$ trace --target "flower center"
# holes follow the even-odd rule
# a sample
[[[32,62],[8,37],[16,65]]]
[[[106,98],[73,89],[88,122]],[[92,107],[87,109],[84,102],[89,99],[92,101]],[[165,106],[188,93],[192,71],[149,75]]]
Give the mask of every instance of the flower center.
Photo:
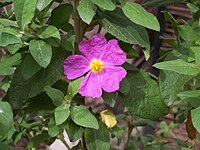
[[[103,64],[104,63],[100,60],[94,59],[96,60],[91,61],[90,66],[91,71],[94,73],[98,73],[102,71],[104,67]]]

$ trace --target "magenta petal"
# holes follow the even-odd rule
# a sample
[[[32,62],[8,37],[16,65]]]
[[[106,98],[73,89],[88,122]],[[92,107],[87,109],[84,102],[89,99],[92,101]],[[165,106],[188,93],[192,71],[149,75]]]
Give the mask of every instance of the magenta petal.
[[[95,74],[91,72],[89,72],[86,76],[81,82],[78,92],[83,96],[89,96],[87,97],[97,98],[101,97],[102,93],[102,90],[100,82],[100,76],[97,74]]]
[[[114,92],[118,90],[119,90],[120,81],[125,77],[127,73],[125,69],[121,67],[117,67],[113,66],[114,67],[108,67],[104,68],[104,70],[101,74],[101,85],[104,91],[109,92]]]
[[[89,40],[81,41],[79,45],[79,49],[87,58],[91,60],[95,58],[99,58],[103,50],[104,45],[106,45],[106,41],[107,42],[104,36],[100,34],[96,34],[98,35],[94,35],[91,40]]]
[[[70,81],[71,80],[77,78],[81,76],[90,70],[89,65],[90,63],[88,59],[81,55],[73,55],[68,57],[67,57],[64,62],[64,73]]]
[[[126,56],[125,54],[119,46],[118,41],[114,39],[112,40],[110,40],[104,50],[102,54],[101,55],[101,60],[107,64],[110,65],[122,65],[126,60]]]

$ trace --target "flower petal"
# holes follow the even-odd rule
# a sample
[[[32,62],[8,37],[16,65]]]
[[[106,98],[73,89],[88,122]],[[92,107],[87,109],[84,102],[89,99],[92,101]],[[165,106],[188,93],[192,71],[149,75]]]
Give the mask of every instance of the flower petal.
[[[79,49],[88,59],[93,60],[91,59],[99,58],[103,50],[104,45],[105,46],[107,42],[104,36],[100,34],[97,34],[93,36],[91,40],[89,40],[81,41],[79,45]]]
[[[83,56],[81,55],[74,55],[67,57],[64,62],[64,73],[70,81],[71,80],[77,78],[81,76],[90,70],[89,66],[90,64],[89,60]]]
[[[102,93],[102,90],[100,82],[100,76],[97,74],[95,74],[91,72],[89,72],[86,76],[81,82],[78,92],[83,96],[89,96],[87,97],[97,98],[101,97]]]
[[[109,92],[114,92],[118,90],[119,90],[120,81],[125,77],[127,73],[125,69],[123,67],[109,66],[110,67],[105,67],[101,74],[101,85],[104,91]]]
[[[104,50],[100,57],[103,62],[109,65],[122,65],[126,60],[126,56],[125,54],[119,46],[118,41],[115,39],[111,40],[110,40]]]

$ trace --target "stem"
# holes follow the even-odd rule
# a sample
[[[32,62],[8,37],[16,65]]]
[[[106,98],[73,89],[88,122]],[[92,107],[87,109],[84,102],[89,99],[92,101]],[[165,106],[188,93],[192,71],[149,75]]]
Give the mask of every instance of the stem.
[[[65,146],[66,146],[68,150],[71,150],[70,146],[68,145],[64,138],[64,135],[62,134],[60,134],[59,138]]]
[[[74,0],[74,7],[73,14],[74,22],[74,26],[76,37],[75,35],[75,40],[78,44],[83,38],[83,34],[84,34],[82,30],[82,22],[79,15],[77,10],[76,7],[79,0]]]
[[[129,123],[128,128],[128,137],[126,147],[128,147],[131,135],[133,128]]]

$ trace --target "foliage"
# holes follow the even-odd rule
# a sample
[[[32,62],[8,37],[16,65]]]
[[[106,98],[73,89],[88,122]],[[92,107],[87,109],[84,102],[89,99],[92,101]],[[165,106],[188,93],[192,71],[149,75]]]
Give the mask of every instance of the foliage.
[[[127,61],[123,66],[127,72],[127,76],[121,81],[119,90],[112,93],[103,92],[102,99],[91,99],[92,105],[87,104],[87,98],[83,97],[78,93],[78,89],[83,78],[79,78],[75,80],[68,81],[64,75],[63,64],[66,57],[75,54],[80,54],[78,44],[83,40],[88,38],[88,33],[92,30],[99,32],[103,30],[107,39],[117,39],[121,48],[127,56],[127,58],[134,58],[138,56],[133,47],[137,45],[141,48],[147,61],[149,57],[151,48],[147,30],[151,30],[154,32],[160,32],[160,27],[159,22],[155,15],[145,10],[143,5],[127,0],[70,0],[66,1],[60,0],[1,0],[0,5],[0,51],[4,54],[0,60],[0,86],[5,92],[0,102],[0,149],[10,149],[20,141],[25,138],[27,142],[23,147],[28,149],[37,147],[41,144],[51,145],[56,139],[60,139],[69,150],[70,148],[64,139],[63,132],[66,131],[71,141],[80,143],[71,149],[106,150],[113,149],[110,145],[110,139],[114,137],[121,141],[124,133],[128,132],[128,139],[123,149],[136,149],[138,142],[142,144],[143,148],[149,149],[153,149],[169,148],[168,143],[164,140],[159,141],[158,137],[151,135],[141,135],[134,137],[131,136],[131,131],[139,126],[153,125],[155,121],[169,113],[169,107],[173,105],[179,109],[174,113],[181,123],[187,118],[191,117],[189,128],[197,134],[200,134],[200,104],[199,100],[200,80],[200,26],[199,22],[200,4],[197,0],[190,0],[186,1],[189,9],[193,15],[193,20],[179,22],[174,17],[164,10],[165,20],[171,22],[175,31],[174,39],[162,39],[173,44],[174,48],[169,51],[164,51],[165,55],[160,54],[162,62],[155,63],[154,67],[161,69],[159,80],[155,81],[149,73],[141,69],[137,69]],[[167,1],[163,0],[146,0],[144,6],[164,6],[173,3],[178,3],[186,0]],[[164,138],[169,136],[168,131],[176,127],[176,124],[167,125],[165,122],[161,122],[161,126],[155,135],[160,135]],[[103,99],[102,107],[96,111],[94,101],[97,103]],[[177,145],[187,149],[188,146],[176,140]],[[122,109],[117,105],[119,100],[125,107]],[[104,115],[102,119],[102,112],[110,112]],[[187,115],[189,111],[192,115]],[[109,122],[113,122],[110,127]]]

